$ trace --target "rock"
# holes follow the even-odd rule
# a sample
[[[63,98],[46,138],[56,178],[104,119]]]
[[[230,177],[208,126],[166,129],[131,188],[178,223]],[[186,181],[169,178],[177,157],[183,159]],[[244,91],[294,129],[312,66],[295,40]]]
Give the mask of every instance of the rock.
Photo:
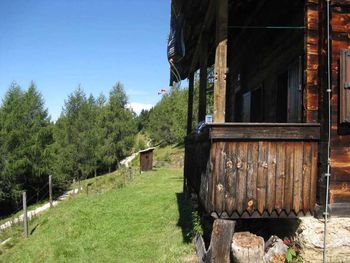
[[[319,220],[312,217],[301,218],[301,222],[297,233],[295,241],[300,244],[302,249],[301,256],[303,258],[303,262],[322,262],[323,256],[324,228],[324,220]],[[327,262],[350,262],[350,218],[332,218],[328,221],[327,228]]]
[[[288,250],[288,246],[284,244],[282,240],[276,236],[271,236],[269,240],[266,242],[265,247],[265,252],[264,259],[263,257],[264,262],[284,262],[285,260],[285,256]]]
[[[264,239],[249,232],[238,232],[233,235],[231,248],[233,257],[235,262],[242,263],[249,263],[262,262],[264,255]]]

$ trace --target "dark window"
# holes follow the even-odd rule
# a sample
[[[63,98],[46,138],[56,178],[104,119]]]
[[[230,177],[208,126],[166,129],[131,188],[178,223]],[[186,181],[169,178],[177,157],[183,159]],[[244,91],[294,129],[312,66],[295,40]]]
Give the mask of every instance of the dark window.
[[[263,110],[263,91],[262,87],[259,87],[251,92],[251,122],[262,122],[264,121]]]
[[[302,120],[302,71],[301,58],[300,58],[288,67],[288,103],[287,118],[287,122],[291,123],[294,122],[301,122]]]
[[[276,116],[276,121],[279,123],[286,123],[287,121],[287,113],[288,93],[288,72],[284,72],[286,73],[283,73],[278,76],[277,85],[277,95]]]

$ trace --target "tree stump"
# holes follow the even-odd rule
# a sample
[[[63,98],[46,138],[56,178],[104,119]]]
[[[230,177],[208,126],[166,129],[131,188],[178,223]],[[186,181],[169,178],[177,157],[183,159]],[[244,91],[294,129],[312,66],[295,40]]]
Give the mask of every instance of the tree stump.
[[[232,243],[231,245],[234,262],[241,263],[248,263],[263,262],[264,252],[264,239],[249,232],[242,232],[238,233],[235,233],[232,239]]]

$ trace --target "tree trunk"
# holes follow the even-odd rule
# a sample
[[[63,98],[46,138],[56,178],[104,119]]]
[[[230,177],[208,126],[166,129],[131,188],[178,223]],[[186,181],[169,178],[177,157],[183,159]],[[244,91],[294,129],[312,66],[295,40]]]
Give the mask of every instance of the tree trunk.
[[[232,241],[232,245],[231,245],[234,262],[241,263],[248,263],[263,262],[264,252],[264,239],[249,232],[240,232],[233,235]]]

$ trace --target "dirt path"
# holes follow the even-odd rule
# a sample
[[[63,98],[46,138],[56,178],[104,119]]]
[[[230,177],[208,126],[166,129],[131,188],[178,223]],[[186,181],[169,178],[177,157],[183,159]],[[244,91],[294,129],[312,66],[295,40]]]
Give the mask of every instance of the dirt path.
[[[122,165],[123,165],[128,168],[133,159],[137,157],[136,156],[139,154],[137,153],[135,153],[130,156],[124,159],[119,163]]]

